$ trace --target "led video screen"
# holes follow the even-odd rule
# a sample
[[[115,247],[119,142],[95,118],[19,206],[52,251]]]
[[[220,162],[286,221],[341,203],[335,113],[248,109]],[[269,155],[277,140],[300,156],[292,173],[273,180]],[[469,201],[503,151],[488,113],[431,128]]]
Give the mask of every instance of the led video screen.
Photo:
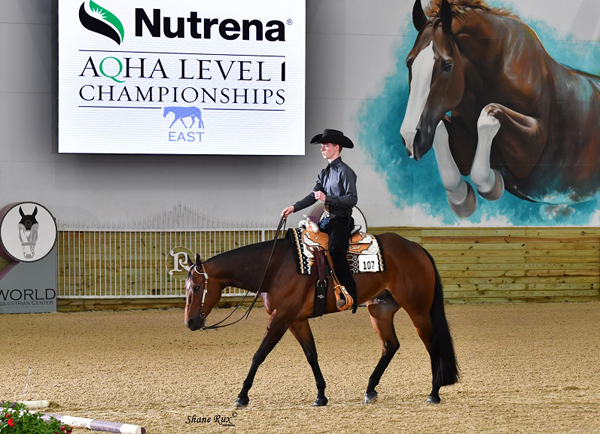
[[[181,0],[175,1],[141,0],[124,2],[119,0],[59,0],[58,18],[59,84],[58,120],[60,153],[143,154],[303,155],[305,144],[305,46],[306,21],[305,0]]]

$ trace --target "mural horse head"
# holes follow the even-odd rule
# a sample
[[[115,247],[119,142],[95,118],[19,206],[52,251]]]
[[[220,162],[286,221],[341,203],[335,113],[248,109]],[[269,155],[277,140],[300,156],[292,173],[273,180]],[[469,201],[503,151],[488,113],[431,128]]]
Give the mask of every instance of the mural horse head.
[[[298,274],[294,256],[295,244],[288,238],[279,240],[274,249],[273,242],[260,243],[240,248],[215,256],[204,262],[197,256],[196,263],[192,265],[186,281],[186,301],[184,322],[190,330],[211,329],[219,325],[205,327],[207,318],[221,297],[221,290],[228,286],[243,288],[260,294],[270,318],[264,338],[253,358],[251,366],[235,405],[244,408],[249,402],[248,394],[259,366],[289,328],[302,347],[313,372],[319,390],[314,406],[325,406],[328,401],[325,395],[325,382],[318,363],[316,346],[308,320],[313,316],[315,295],[315,277]],[[358,303],[366,302],[372,323],[382,341],[383,353],[369,380],[365,396],[365,403],[372,402],[377,396],[376,387],[384,372],[400,345],[395,332],[393,321],[395,313],[402,307],[410,317],[430,356],[432,375],[432,389],[427,402],[439,403],[439,387],[455,383],[459,377],[452,340],[445,315],[441,280],[432,258],[421,246],[388,232],[377,237],[385,257],[385,270],[378,273],[355,273]],[[333,292],[333,285],[329,284],[325,313],[338,313]],[[354,338],[350,333],[348,339]]]
[[[534,31],[507,10],[488,7],[482,0],[434,0],[429,8],[424,11],[420,0],[416,0],[413,9],[413,23],[419,33],[407,60],[409,70],[410,92],[405,116],[400,131],[409,155],[417,161],[433,147],[449,205],[457,216],[466,218],[476,210],[477,197],[472,187],[462,176],[469,176],[481,196],[488,200],[499,200],[505,190],[524,200],[552,204],[569,204],[593,199],[600,189],[600,77],[573,70],[554,61],[547,53]]]
[[[36,206],[32,214],[26,215],[20,206],[19,211],[21,219],[18,225],[19,229],[19,236],[23,250],[23,254],[26,259],[34,258],[35,254],[35,248],[37,241],[39,224],[35,217],[38,211],[37,206]]]

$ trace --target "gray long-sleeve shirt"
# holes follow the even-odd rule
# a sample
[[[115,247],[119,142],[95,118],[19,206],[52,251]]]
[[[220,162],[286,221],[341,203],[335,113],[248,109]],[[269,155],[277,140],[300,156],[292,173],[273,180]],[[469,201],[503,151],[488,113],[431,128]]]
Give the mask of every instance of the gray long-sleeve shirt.
[[[354,171],[338,157],[319,173],[316,183],[312,191],[322,191],[326,196],[326,205],[331,216],[345,216],[350,217],[352,213],[352,208],[357,205],[358,198],[356,184],[357,177]],[[310,194],[294,204],[294,211],[298,211],[314,204],[316,200],[312,192]]]

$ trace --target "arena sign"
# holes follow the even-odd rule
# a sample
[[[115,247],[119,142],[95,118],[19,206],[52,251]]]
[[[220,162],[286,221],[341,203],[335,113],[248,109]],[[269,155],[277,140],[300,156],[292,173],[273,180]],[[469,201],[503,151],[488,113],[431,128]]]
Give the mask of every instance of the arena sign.
[[[47,256],[53,248],[57,239],[57,228],[55,220],[51,213],[42,205],[32,202],[23,202],[9,205],[3,208],[0,215],[0,244],[4,252],[12,259],[19,262],[36,262]]]
[[[300,0],[222,0],[218,2],[206,0],[168,2],[155,0],[125,2],[114,0],[59,0],[59,153],[294,155],[304,155],[305,142],[305,0]]]
[[[57,282],[56,276],[57,258],[56,246],[57,236],[57,229],[55,220],[51,213],[42,205],[32,202],[22,202],[8,205],[0,209],[0,313],[29,313],[56,312]]]

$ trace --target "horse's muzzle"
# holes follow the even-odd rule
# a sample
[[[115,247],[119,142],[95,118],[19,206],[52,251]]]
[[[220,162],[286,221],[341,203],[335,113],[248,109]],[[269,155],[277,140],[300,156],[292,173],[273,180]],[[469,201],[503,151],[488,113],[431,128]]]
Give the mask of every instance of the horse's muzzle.
[[[204,328],[206,320],[204,316],[198,315],[196,316],[188,319],[186,323],[186,325],[191,331],[195,331]]]
[[[421,129],[417,129],[417,132],[414,139],[413,148],[413,158],[418,161],[432,148],[433,144],[434,134],[423,134]]]

